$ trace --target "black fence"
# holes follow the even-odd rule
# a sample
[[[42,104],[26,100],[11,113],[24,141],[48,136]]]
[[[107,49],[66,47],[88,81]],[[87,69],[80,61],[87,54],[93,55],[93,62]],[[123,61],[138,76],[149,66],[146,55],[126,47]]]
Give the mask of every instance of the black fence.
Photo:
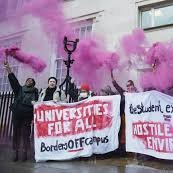
[[[10,106],[13,101],[14,97],[13,93],[11,92],[0,92],[0,143],[4,143],[10,140],[11,140],[12,136],[12,114],[10,110]]]
[[[14,95],[12,91],[8,91],[10,92],[0,92],[0,143],[5,143],[11,140],[12,138],[12,132],[13,134],[12,127],[12,113],[10,109],[10,105],[11,105],[14,99]],[[70,102],[78,101],[77,100],[78,92],[77,88],[71,88],[70,93],[69,103]],[[41,90],[40,91],[41,93]]]

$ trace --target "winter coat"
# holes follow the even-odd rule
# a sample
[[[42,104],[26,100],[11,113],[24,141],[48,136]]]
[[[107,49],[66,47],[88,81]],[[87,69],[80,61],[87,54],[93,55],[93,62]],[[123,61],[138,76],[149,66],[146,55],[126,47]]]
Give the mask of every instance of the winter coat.
[[[60,90],[58,87],[53,94],[53,101],[58,102],[67,102],[67,99],[65,94],[63,90]],[[46,95],[46,89],[43,89],[39,95],[39,97],[38,101],[40,102],[44,101],[44,99]]]
[[[120,115],[123,115],[124,114],[125,106],[125,98],[124,94],[126,91],[120,86],[119,85],[116,81],[117,80],[114,80],[112,81],[113,85],[118,92],[121,96],[120,111]],[[135,87],[135,92],[138,92],[136,88]]]
[[[15,73],[10,73],[8,76],[10,84],[14,93],[14,101],[10,107],[13,113],[13,119],[32,119],[33,117],[33,106],[31,102],[33,101],[37,101],[38,99],[38,89],[34,87],[21,86],[18,81],[14,74]]]
[[[121,96],[120,109],[120,115],[123,115],[124,114],[125,104],[125,98],[124,93],[125,91],[122,87],[121,89],[121,85],[120,87],[117,82],[114,80],[112,81],[113,85],[118,92]]]

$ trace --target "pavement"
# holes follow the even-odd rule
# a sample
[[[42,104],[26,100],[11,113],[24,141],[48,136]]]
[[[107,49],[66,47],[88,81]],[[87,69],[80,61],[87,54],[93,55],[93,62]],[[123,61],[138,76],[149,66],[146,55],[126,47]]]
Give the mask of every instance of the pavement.
[[[135,155],[128,153],[125,157],[121,157],[116,153],[110,153],[105,155],[101,155],[93,156],[89,158],[81,158],[69,161],[51,161],[36,163],[33,158],[33,152],[30,151],[29,160],[25,162],[20,161],[16,162],[12,162],[11,159],[12,153],[10,145],[4,144],[0,146],[0,173],[146,173],[154,173],[158,172],[163,173],[173,173],[173,161],[161,160],[146,156],[142,156],[137,159]]]

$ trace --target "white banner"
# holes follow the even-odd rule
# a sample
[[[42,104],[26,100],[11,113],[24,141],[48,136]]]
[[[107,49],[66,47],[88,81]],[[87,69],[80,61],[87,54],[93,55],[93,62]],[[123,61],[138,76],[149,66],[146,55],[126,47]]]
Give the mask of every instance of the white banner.
[[[87,157],[92,155],[93,153],[100,154],[106,153],[114,150],[118,148],[118,134],[120,126],[120,117],[119,113],[120,101],[120,96],[97,96],[79,102],[73,103],[59,103],[57,104],[51,101],[36,103],[34,106],[34,127],[35,149],[35,161],[54,160],[63,160],[70,159],[78,157]]]
[[[173,97],[164,94],[156,91],[147,91],[149,92],[135,93],[126,93],[126,103],[125,107],[126,121],[126,151],[130,152],[141,153],[156,157],[157,158],[173,160]]]

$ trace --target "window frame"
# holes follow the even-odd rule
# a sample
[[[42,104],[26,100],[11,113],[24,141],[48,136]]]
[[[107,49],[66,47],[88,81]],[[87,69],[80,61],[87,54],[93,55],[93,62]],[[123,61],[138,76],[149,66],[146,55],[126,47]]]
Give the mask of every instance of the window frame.
[[[91,19],[81,20],[82,21],[73,22],[72,26],[73,24],[73,32],[78,35],[79,40],[81,38],[85,38],[89,35],[92,34],[93,30],[93,20],[94,20],[92,17]],[[91,30],[88,30],[88,27],[91,27]],[[82,29],[84,29],[83,35],[82,33]],[[76,30],[79,30],[79,33],[76,32]]]
[[[138,9],[138,26],[144,30],[150,30],[155,29],[168,27],[173,26],[173,22],[169,24],[154,25],[154,14],[155,10],[157,10],[161,8],[172,6],[173,8],[173,2],[161,2],[159,3],[151,4],[143,6],[139,6]],[[152,26],[144,28],[142,26],[142,13],[146,11],[151,11],[152,15],[151,20],[152,24],[151,24]]]
[[[66,65],[62,63],[65,63],[63,62],[63,58],[60,57],[56,59],[56,77],[58,81],[59,86],[62,82],[63,82],[65,78],[62,77],[64,77],[63,74],[63,70],[66,69],[65,66]],[[59,68],[58,66],[58,60],[60,64]],[[58,72],[59,70],[60,74]]]
[[[6,20],[10,15],[11,14],[15,13],[15,11],[16,11],[20,8],[21,8],[23,4],[24,4],[26,0],[15,0],[17,1],[15,9],[11,8],[10,4],[10,0],[5,0],[6,2],[6,8],[5,8],[3,13],[4,13],[0,18],[0,22],[2,22]]]

